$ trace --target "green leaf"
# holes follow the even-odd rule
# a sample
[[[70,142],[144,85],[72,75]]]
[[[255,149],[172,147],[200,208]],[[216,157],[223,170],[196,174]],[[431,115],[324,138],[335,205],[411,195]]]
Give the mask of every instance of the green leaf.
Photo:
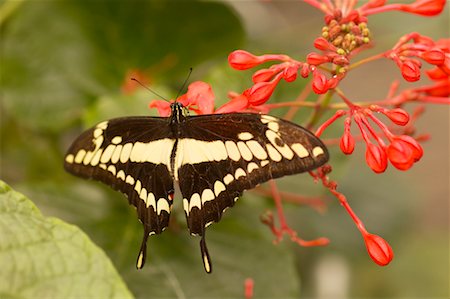
[[[78,228],[55,218],[45,218],[33,203],[23,195],[13,190],[4,182],[0,180],[0,264],[3,268],[0,272],[0,298],[132,298],[131,294],[124,283],[103,251],[99,248]]]

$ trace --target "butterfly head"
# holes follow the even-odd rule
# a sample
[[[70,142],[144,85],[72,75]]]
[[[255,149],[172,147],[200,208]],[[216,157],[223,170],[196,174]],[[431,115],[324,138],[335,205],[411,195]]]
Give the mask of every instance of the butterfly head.
[[[180,123],[185,119],[187,115],[187,111],[186,107],[184,107],[182,103],[175,101],[170,104],[171,112],[171,114],[170,119],[171,123]]]

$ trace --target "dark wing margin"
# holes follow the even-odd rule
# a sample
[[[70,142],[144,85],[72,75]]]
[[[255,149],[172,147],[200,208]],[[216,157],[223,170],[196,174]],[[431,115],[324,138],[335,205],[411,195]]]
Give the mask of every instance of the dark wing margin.
[[[202,256],[207,272],[211,267],[204,237],[206,227],[214,222],[218,222],[226,209],[233,206],[243,191],[274,178],[307,171],[320,167],[328,161],[329,157],[327,149],[320,139],[304,128],[291,122],[263,114],[232,113],[234,114],[207,115],[188,118],[182,128],[177,154],[177,163],[174,171],[178,171],[179,184],[183,199],[183,206],[186,214],[188,226],[191,234],[202,236],[201,245]]]
[[[84,178],[98,180],[123,193],[128,197],[129,203],[136,207],[138,216],[144,227],[144,235],[137,261],[137,268],[142,268],[145,262],[146,254],[146,243],[149,235],[161,233],[168,225],[174,190],[173,180],[169,170],[170,166],[170,155],[175,141],[172,136],[167,119],[154,117],[126,117],[102,122],[81,134],[73,143],[66,154],[64,166],[67,171],[73,174]]]

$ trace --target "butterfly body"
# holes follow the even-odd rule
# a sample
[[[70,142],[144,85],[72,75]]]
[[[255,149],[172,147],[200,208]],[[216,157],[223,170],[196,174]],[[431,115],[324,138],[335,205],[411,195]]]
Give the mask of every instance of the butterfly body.
[[[212,223],[219,221],[224,210],[233,206],[244,190],[250,189],[263,182],[286,175],[308,171],[323,165],[328,159],[327,149],[320,140],[307,130],[293,123],[267,115],[248,113],[237,113],[188,116],[183,106],[177,102],[171,104],[172,111],[170,117],[125,117],[102,122],[81,134],[70,147],[65,159],[65,170],[78,176],[98,180],[127,195],[129,202],[137,208],[138,217],[144,226],[144,235],[136,267],[141,268],[145,262],[147,236],[160,233],[168,227],[174,192],[174,184],[178,184],[181,192],[188,227],[192,235],[202,236],[200,243],[203,262],[207,272],[212,271],[205,239],[205,228]]]

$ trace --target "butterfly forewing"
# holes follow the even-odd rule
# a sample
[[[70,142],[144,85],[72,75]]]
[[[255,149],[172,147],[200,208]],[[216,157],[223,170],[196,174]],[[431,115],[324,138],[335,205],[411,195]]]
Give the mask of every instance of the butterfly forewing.
[[[250,189],[263,182],[286,175],[303,172],[316,168],[324,164],[328,159],[328,153],[326,148],[320,140],[307,130],[293,123],[267,115],[234,113],[219,115],[207,115],[187,118],[181,129],[179,144],[177,151],[177,161],[178,177],[183,199],[183,204],[189,228],[192,234],[204,235],[204,227],[213,222],[219,221],[224,210],[232,206],[245,189]]]
[[[69,149],[65,159],[65,169],[71,173],[83,177],[98,180],[127,195],[129,202],[137,208],[138,216],[144,226],[145,233],[160,233],[168,224],[174,189],[173,180],[169,170],[170,164],[170,153],[175,142],[170,127],[166,118],[145,117],[129,117],[109,120],[98,124],[85,132],[77,138]]]

